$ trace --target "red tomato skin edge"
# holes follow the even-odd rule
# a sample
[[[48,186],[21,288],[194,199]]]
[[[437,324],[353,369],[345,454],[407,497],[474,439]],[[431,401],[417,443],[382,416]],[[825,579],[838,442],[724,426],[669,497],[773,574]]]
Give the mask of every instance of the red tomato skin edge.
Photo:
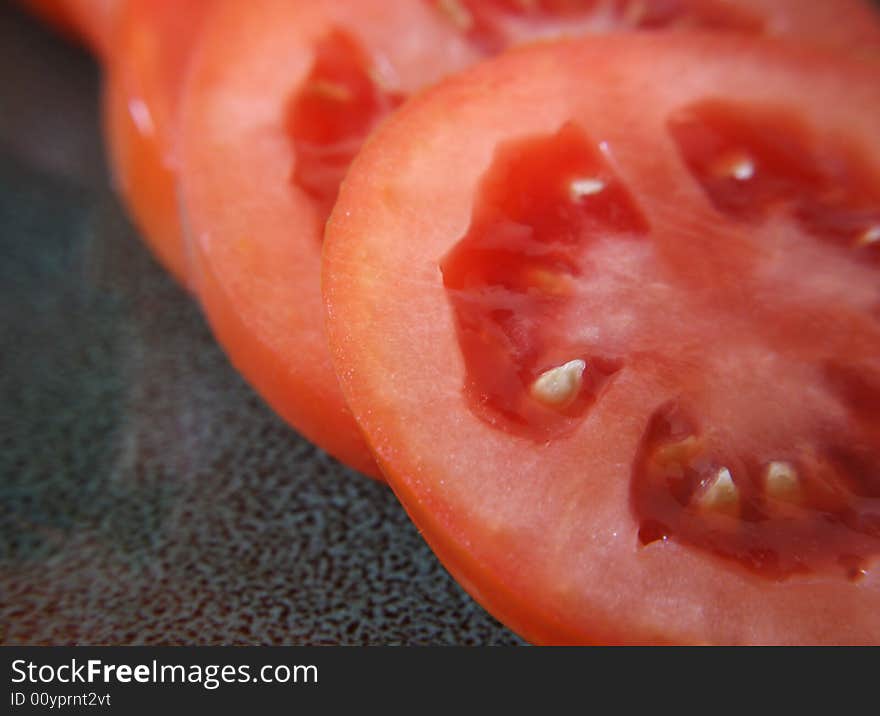
[[[174,116],[165,116],[176,109],[177,99],[174,95],[157,98],[151,94],[149,82],[144,77],[143,58],[137,56],[134,39],[138,27],[145,24],[155,33],[162,27],[158,19],[148,13],[167,13],[171,3],[153,4],[133,0],[120,8],[116,21],[117,33],[113,57],[107,63],[103,85],[102,114],[106,153],[115,189],[123,201],[141,236],[163,266],[181,286],[192,292],[188,251],[183,232],[178,194],[177,146],[165,146],[177,140],[173,130]],[[182,16],[192,28],[193,36],[174,42],[168,38],[164,51],[166,56],[175,57],[181,67],[181,85],[185,74],[185,63],[179,59],[184,53],[172,51],[178,47],[191,47],[208,6],[194,3],[191,11],[182,11]],[[144,97],[148,111],[152,111],[152,104],[164,100],[165,106],[159,106],[161,117],[151,133],[138,127],[131,105],[133,99]],[[147,68],[156,70],[155,62]],[[174,88],[164,87],[168,94]],[[162,125],[171,122],[171,128]]]
[[[167,166],[162,154],[169,152],[179,159],[180,148],[162,146],[162,142],[175,140],[159,127],[153,134],[140,131],[130,110],[128,98],[140,96],[146,90],[139,75],[137,61],[123,57],[132,25],[138,21],[136,2],[122,9],[119,25],[125,36],[120,36],[116,55],[109,64],[104,90],[104,121],[108,153],[117,189],[145,240],[159,260],[181,285],[204,300],[204,305],[219,308],[205,313],[221,345],[234,347],[228,354],[232,362],[251,379],[260,394],[274,396],[268,402],[282,418],[300,428],[305,435],[354,468],[379,480],[383,480],[349,414],[345,416],[352,429],[330,431],[322,422],[291,408],[286,396],[293,392],[310,396],[308,402],[319,415],[338,417],[327,405],[339,405],[341,399],[327,401],[307,384],[295,382],[276,373],[281,368],[269,349],[255,341],[232,308],[228,296],[209,269],[190,259],[190,251],[198,250],[188,236],[185,218],[180,209],[179,180],[177,166]],[[169,109],[173,110],[174,101],[169,98]]]
[[[495,585],[491,590],[477,588],[478,581],[487,581],[484,576],[474,580],[471,575],[485,575],[486,569],[456,542],[444,543],[431,537],[438,533],[437,509],[419,500],[417,496],[389,481],[390,485],[409,516],[420,528],[421,534],[443,565],[468,594],[498,620],[531,644],[539,646],[571,646],[636,645],[649,646],[672,645],[676,643],[661,638],[633,640],[625,631],[617,631],[602,623],[601,614],[597,611],[595,624],[588,632],[574,633],[558,616],[548,613],[536,620],[534,609],[525,609],[520,606],[521,601],[516,592],[503,586],[500,579],[494,581]],[[383,471],[387,469],[378,455],[377,459]],[[430,525],[426,530],[422,525]]]
[[[123,82],[116,77],[114,71],[110,68],[104,82],[102,104],[105,149],[115,191],[122,200],[141,237],[149,246],[153,254],[181,286],[192,293],[188,253],[180,222],[175,174],[161,165],[161,160],[137,130],[128,107],[128,99]],[[151,186],[149,194],[152,204],[161,203],[163,211],[152,211],[143,191],[130,191],[129,186]]]
[[[428,502],[413,489],[411,481],[403,479],[387,479],[387,483],[436,556],[461,587],[490,614],[531,644],[542,646],[631,645],[672,645],[678,643],[661,637],[633,639],[627,631],[614,629],[611,620],[603,619],[597,607],[594,622],[585,630],[574,632],[562,615],[555,615],[548,612],[537,618],[534,607],[523,603],[515,588],[506,585],[500,575],[493,579],[486,579],[487,566],[465,548],[463,539],[438,539],[437,535],[450,535],[454,530],[454,520],[447,521],[442,518],[447,512],[444,504]],[[384,475],[395,475],[394,462],[395,447],[393,443],[380,445],[371,441],[369,434],[363,433],[361,437],[368,445],[379,468]],[[345,347],[346,339],[329,329],[331,354],[337,367],[344,366],[347,360]],[[328,310],[332,310],[332,291],[325,288],[324,295]],[[340,380],[346,399],[350,394],[345,381]],[[491,588],[477,587],[481,583],[492,584]],[[329,285],[324,273],[324,286]]]
[[[255,390],[280,417],[306,438],[351,468],[380,482],[385,482],[385,478],[367,448],[364,436],[355,426],[348,430],[333,429],[338,424],[357,426],[355,420],[347,411],[343,421],[332,411],[325,408],[339,401],[327,400],[306,382],[292,384],[289,377],[263,370],[266,365],[278,365],[270,348],[252,339],[252,334],[239,318],[223,288],[207,268],[210,262],[206,259],[192,264],[199,267],[190,278],[200,300],[215,309],[204,313],[218,342],[222,346],[237,346],[234,357],[227,351],[231,363],[241,374],[249,376]],[[293,393],[310,396],[308,400],[284,401],[284,394]],[[310,405],[313,409],[311,413],[300,412],[294,407],[297,403]],[[198,251],[195,242],[186,237],[186,243],[192,251]],[[184,233],[189,230],[184,221]],[[264,396],[274,396],[271,401]]]

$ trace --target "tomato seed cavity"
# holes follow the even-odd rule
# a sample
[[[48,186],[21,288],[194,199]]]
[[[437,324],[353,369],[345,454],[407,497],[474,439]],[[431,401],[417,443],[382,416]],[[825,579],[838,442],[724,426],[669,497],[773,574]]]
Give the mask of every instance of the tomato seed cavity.
[[[856,149],[822,138],[784,110],[764,107],[745,107],[718,101],[706,101],[678,112],[669,122],[669,128],[685,162],[716,209],[732,219],[753,223],[778,215],[785,216],[816,238],[849,251],[855,259],[880,263],[880,176],[877,171],[863,164]]]
[[[880,455],[844,434],[820,446],[790,446],[779,459],[764,460],[751,456],[735,455],[715,444],[711,431],[704,430],[683,406],[674,401],[655,412],[643,437],[633,471],[632,492],[633,505],[640,522],[639,541],[646,545],[661,539],[685,543],[737,562],[764,578],[783,579],[798,574],[833,572],[855,580],[865,574],[869,561],[880,553]]]
[[[568,433],[581,421],[611,376],[623,365],[617,357],[604,354],[591,343],[561,333],[562,317],[578,303],[579,280],[585,271],[588,252],[597,239],[635,242],[646,234],[649,226],[620,181],[615,177],[598,147],[577,127],[570,123],[552,136],[519,140],[500,147],[482,183],[469,230],[441,264],[444,283],[455,315],[458,335],[467,370],[465,392],[471,409],[488,424],[540,441]]]
[[[469,39],[475,47],[487,54],[498,53],[513,42],[536,36],[554,35],[567,31],[580,33],[620,30],[666,30],[677,27],[689,27],[757,34],[763,32],[763,25],[757,18],[727,4],[688,0],[426,0],[441,16]]]
[[[336,199],[339,186],[352,160],[376,123],[403,101],[404,95],[379,86],[371,58],[352,35],[340,29],[333,29],[316,46],[313,66],[289,105],[287,119],[287,133],[293,143],[295,162],[292,178],[294,184],[318,201],[322,219],[326,219]]]

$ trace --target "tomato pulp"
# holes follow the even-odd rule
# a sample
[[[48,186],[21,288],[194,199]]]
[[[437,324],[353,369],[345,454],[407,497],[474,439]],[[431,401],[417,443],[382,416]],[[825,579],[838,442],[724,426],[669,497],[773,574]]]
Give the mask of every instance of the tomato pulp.
[[[348,463],[375,475],[376,468],[342,398],[326,352],[319,283],[321,246],[324,224],[349,163],[375,126],[410,93],[511,43],[542,36],[617,28],[652,29],[703,26],[751,34],[789,33],[834,44],[860,44],[862,36],[877,39],[877,26],[865,21],[859,2],[835,5],[835,23],[828,23],[827,12],[790,1],[740,3],[683,1],[655,3],[535,3],[408,0],[390,6],[377,0],[349,0],[318,8],[313,3],[266,0],[246,2],[223,1],[208,24],[184,104],[184,203],[191,230],[195,279],[207,316],[233,363],[279,413],[311,439]]]
[[[799,0],[656,0],[471,0],[426,0],[464,33],[470,41],[487,53],[497,52],[517,41],[533,39],[537,36],[549,36],[626,31],[710,30],[753,35],[796,37],[804,41],[848,50],[876,52],[880,43],[880,37],[875,10],[863,0],[847,0],[843,2],[803,2]]]
[[[116,183],[141,233],[166,268],[184,285],[189,285],[188,257],[178,208],[177,179],[179,170],[177,114],[185,73],[195,40],[214,0],[128,0],[122,9],[118,22],[113,54],[109,61],[105,85],[104,110],[108,149]]]
[[[880,636],[880,304],[880,148],[875,131],[880,115],[877,66],[754,39],[698,36],[633,36],[547,44],[494,60],[415,99],[380,128],[351,167],[328,225],[323,276],[331,350],[345,395],[395,492],[440,558],[475,598],[516,631],[537,643],[876,643]]]

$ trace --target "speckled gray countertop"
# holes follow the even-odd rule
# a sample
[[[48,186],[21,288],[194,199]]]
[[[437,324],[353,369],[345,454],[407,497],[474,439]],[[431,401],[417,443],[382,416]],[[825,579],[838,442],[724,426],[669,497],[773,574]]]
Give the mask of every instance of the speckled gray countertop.
[[[196,305],[166,276],[142,245],[109,188],[99,129],[99,73],[86,53],[59,40],[5,2],[0,2],[0,499],[0,644],[517,644],[522,642],[470,599],[440,566],[388,489],[341,466],[284,425],[242,381],[215,344]]]

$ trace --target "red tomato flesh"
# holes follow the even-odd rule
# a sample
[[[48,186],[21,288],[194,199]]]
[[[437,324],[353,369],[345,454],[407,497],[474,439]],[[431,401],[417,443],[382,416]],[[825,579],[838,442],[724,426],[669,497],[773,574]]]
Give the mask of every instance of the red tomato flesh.
[[[537,36],[549,36],[623,31],[687,30],[698,29],[768,36],[789,35],[811,42],[843,48],[876,50],[880,41],[875,9],[861,0],[849,0],[829,2],[805,2],[798,0],[621,0],[458,0],[426,0],[485,53],[498,52],[516,41],[533,39]]]
[[[295,94],[290,106],[287,129],[297,160],[294,167],[293,182],[317,201],[323,215],[328,215],[335,201],[339,186],[351,161],[377,122],[402,102],[404,94],[386,90],[376,85],[374,63],[355,37],[341,30],[332,30],[316,44],[314,63],[300,91]]]
[[[118,19],[113,55],[109,61],[105,85],[104,110],[107,143],[116,184],[134,220],[148,244],[162,263],[182,285],[189,286],[189,262],[178,208],[177,179],[179,170],[178,109],[185,73],[195,40],[215,0],[127,0]]]
[[[554,320],[575,297],[575,288],[582,274],[583,234],[601,232],[636,241],[646,233],[649,226],[598,150],[576,126],[570,124],[551,137],[514,143],[500,152],[483,184],[483,202],[477,207],[468,232],[440,266],[456,315],[458,333],[469,374],[466,389],[471,408],[493,424],[537,440],[564,435],[574,429],[621,363],[615,356],[588,355],[586,346],[566,345],[560,353],[560,327]],[[541,401],[529,388],[544,372],[569,361],[579,361],[592,367],[586,377],[578,364],[576,380],[587,383],[575,395],[552,395]]]
[[[523,11],[518,3],[408,0],[390,6],[378,0],[346,1],[319,7],[312,3],[266,0],[245,3],[225,0],[209,24],[185,102],[184,202],[193,239],[192,254],[199,294],[217,336],[240,371],[288,422],[343,461],[374,474],[377,470],[340,394],[326,353],[319,284],[321,244],[324,225],[348,165],[374,127],[410,93],[511,43],[544,35],[638,27],[709,25],[739,32],[788,33],[838,44],[859,45],[863,36],[878,39],[877,27],[866,21],[862,4],[850,2],[836,8],[834,30],[827,33],[827,14],[803,10],[801,2],[710,2],[660,3],[639,21],[634,9],[612,3],[537,3],[534,11]],[[491,43],[473,29],[491,25]],[[661,22],[656,13],[672,18]]]
[[[420,0],[396,3],[392,14],[383,0],[353,0],[323,5],[283,0],[259,0],[251,3],[222,2],[208,23],[189,83],[183,114],[184,156],[183,191],[197,291],[215,333],[238,369],[284,419],[340,460],[376,477],[379,471],[340,393],[327,350],[319,283],[323,227],[346,167],[372,125],[397,102],[393,97],[413,90],[477,59],[477,55]]]
[[[382,126],[353,163],[327,228],[324,271],[329,338],[344,392],[397,495],[448,568],[488,610],[535,642],[877,643],[880,636],[880,294],[877,273],[880,196],[880,91],[876,66],[735,37],[642,35],[538,46],[495,61],[419,97]]]

